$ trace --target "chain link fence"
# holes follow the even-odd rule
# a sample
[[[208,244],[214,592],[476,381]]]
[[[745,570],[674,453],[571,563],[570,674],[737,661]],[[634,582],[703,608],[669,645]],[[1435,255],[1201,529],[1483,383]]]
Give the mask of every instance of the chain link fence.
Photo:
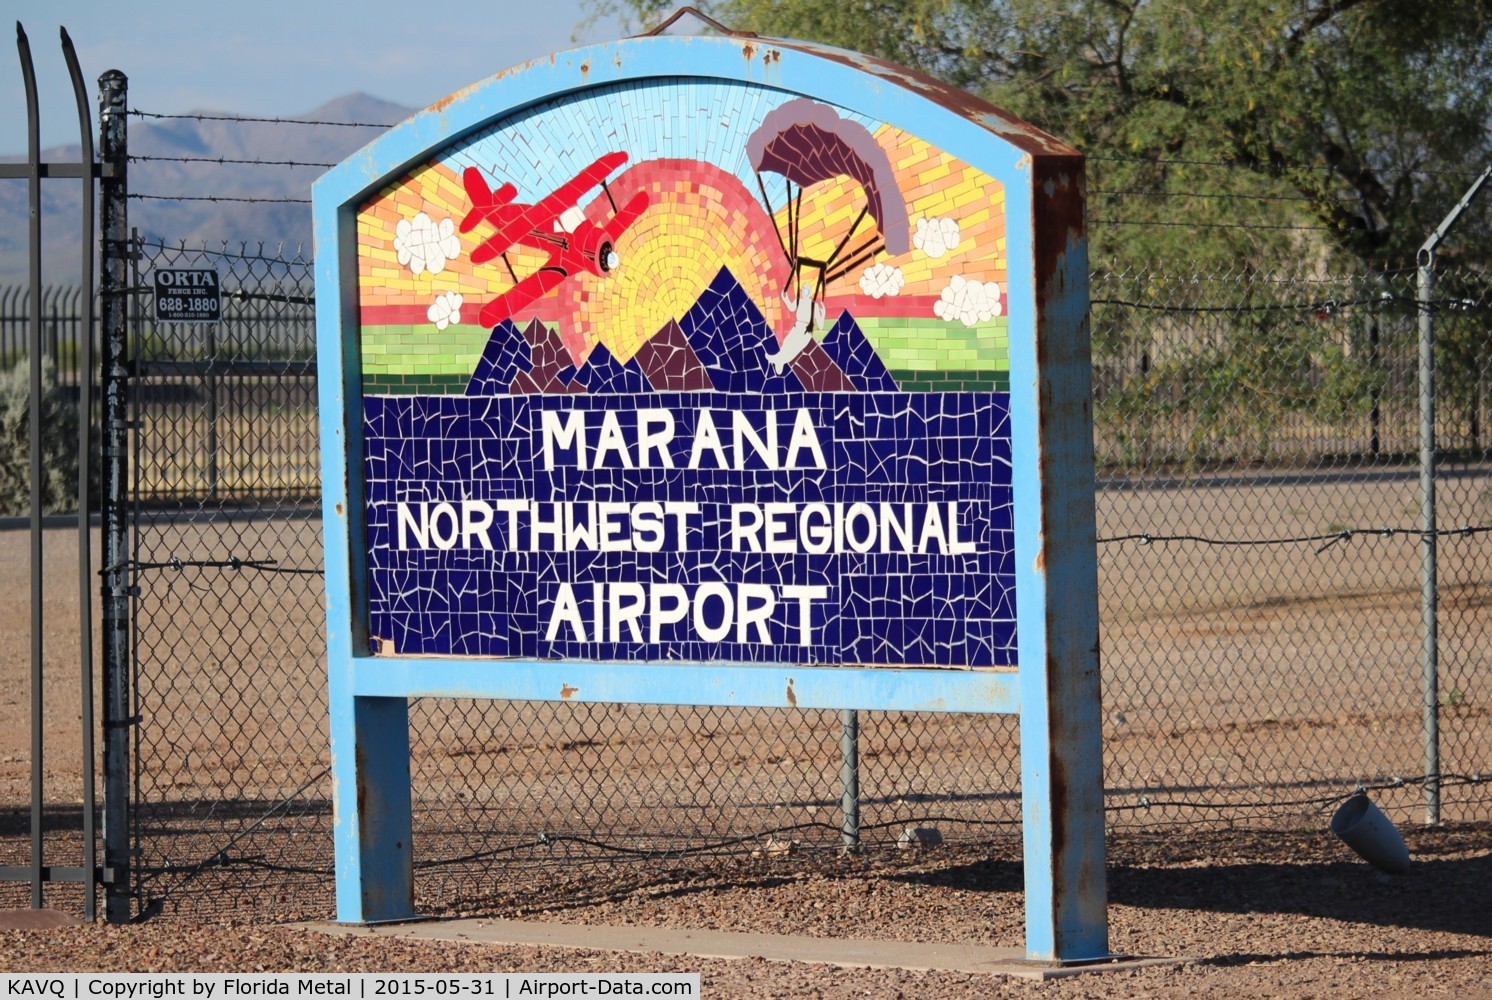
[[[139,858],[133,873],[139,910],[146,913],[157,900],[195,909],[274,904],[278,890],[298,895],[302,881],[323,881],[330,856],[320,512],[311,262],[298,255],[247,247],[191,248],[135,240],[131,247],[130,348],[133,376],[129,384],[132,588],[131,685],[139,721],[133,743],[134,798],[131,816]],[[221,324],[155,322],[150,274],[156,268],[215,268],[224,297]]]
[[[1422,816],[1417,409],[1412,272],[1337,279],[1299,273],[1190,275],[1161,269],[1093,274],[1107,799],[1113,827],[1220,824],[1323,827],[1331,805],[1363,783],[1400,822]],[[138,908],[230,912],[249,906],[324,916],[330,907],[332,852],[328,760],[310,261],[299,256],[138,244],[135,277],[133,428],[135,783]],[[417,902],[427,912],[457,912],[585,886],[575,867],[834,850],[842,847],[840,713],[806,711],[422,700],[411,711]],[[1435,310],[1440,361],[1441,525],[1458,529],[1440,539],[1441,780],[1445,819],[1492,819],[1492,795],[1480,777],[1492,759],[1486,525],[1492,524],[1486,450],[1489,290],[1474,276],[1442,275]],[[1014,717],[859,713],[861,846],[885,849],[912,823],[1019,858],[1019,741]],[[147,274],[154,267],[217,267],[231,308],[222,326],[153,324]],[[500,879],[513,865],[549,871],[545,878]]]
[[[1208,820],[1322,825],[1325,806],[1358,783],[1382,788],[1377,797],[1399,821],[1423,818],[1423,754],[1417,333],[1414,271],[1332,279],[1309,273],[1187,275],[1157,270],[1096,274],[1093,286],[1101,617],[1103,623],[1107,785],[1116,822],[1147,825]],[[1436,326],[1439,537],[1441,774],[1445,819],[1486,819],[1492,796],[1480,777],[1492,759],[1492,729],[1487,715],[1492,648],[1485,609],[1492,503],[1486,442],[1489,297],[1484,276],[1442,273],[1432,313]]]

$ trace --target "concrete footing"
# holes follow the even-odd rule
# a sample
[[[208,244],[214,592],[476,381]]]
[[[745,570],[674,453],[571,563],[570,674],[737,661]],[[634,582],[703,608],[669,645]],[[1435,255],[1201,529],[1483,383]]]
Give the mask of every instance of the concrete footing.
[[[514,946],[536,946],[656,954],[683,955],[714,959],[762,958],[767,960],[829,965],[848,968],[882,968],[1001,975],[1033,980],[1043,980],[1096,972],[1132,970],[1151,966],[1189,964],[1193,959],[1131,956],[1118,956],[1078,963],[1045,963],[1026,960],[1021,949],[962,944],[843,939],[655,927],[584,925],[492,919],[456,919],[399,924],[361,925],[310,923],[295,926],[335,935],[356,935]]]

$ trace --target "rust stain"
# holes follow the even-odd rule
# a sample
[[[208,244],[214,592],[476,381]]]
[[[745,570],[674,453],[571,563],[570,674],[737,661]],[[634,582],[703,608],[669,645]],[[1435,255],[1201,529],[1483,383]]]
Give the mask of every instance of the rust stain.
[[[795,708],[797,707],[797,699],[794,687],[794,683],[792,678],[788,678],[786,693],[786,700],[789,706]]]
[[[1046,569],[1046,556],[1044,542],[1043,538],[1039,543],[1038,551],[1033,564],[1034,571],[1039,574],[1044,574]]]
[[[568,700],[578,693],[580,689],[562,682],[560,693],[561,700]]]
[[[754,58],[756,50],[755,45],[751,42],[748,41],[742,45],[742,53],[745,59],[749,61]]]
[[[1050,790],[1050,821],[1053,867],[1060,871],[1062,867],[1062,860],[1065,853],[1068,828],[1070,824],[1068,796],[1069,785],[1064,766],[1059,754],[1048,754],[1048,762],[1051,769]],[[1049,663],[1049,671],[1056,670],[1055,665]]]
[[[1070,246],[1086,239],[1084,162],[1079,155],[1069,159],[1043,158],[1037,165],[1034,178],[1037,201],[1033,206],[1035,246],[1035,287],[1039,315],[1043,314],[1049,296],[1060,294],[1065,290],[1059,280],[1063,272],[1063,260]]]
[[[342,516],[344,512],[344,508],[342,503],[338,502],[334,507],[335,515]]]
[[[484,81],[478,81],[457,90],[427,107],[426,111],[437,114],[442,112],[453,103],[471,93],[480,87]],[[525,63],[498,74],[496,78],[515,72],[527,67],[530,63]]]
[[[581,63],[580,70],[582,77],[588,76],[590,69],[590,65],[589,60]]]
[[[764,63],[768,65],[776,62],[780,62],[781,58],[781,49],[771,49],[764,55]]]
[[[355,747],[356,803],[357,814],[361,817],[366,817],[368,790],[364,777],[367,772],[366,750],[360,745]]]

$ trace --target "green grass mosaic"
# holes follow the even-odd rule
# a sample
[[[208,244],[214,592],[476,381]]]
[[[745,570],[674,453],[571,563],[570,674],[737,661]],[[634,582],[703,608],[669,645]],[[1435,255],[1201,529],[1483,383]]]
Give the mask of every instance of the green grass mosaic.
[[[403,376],[460,376],[463,388],[474,369],[490,336],[490,330],[474,325],[453,325],[439,331],[433,324],[409,325],[364,326],[360,331],[364,378]]]
[[[980,328],[969,328],[958,322],[906,317],[888,318],[856,319],[882,361],[903,386],[902,372],[942,372],[950,375],[974,372],[1009,372],[1008,318],[1000,316]]]
[[[857,321],[902,391],[1009,391],[1007,318],[1001,317],[983,327],[971,329],[960,323],[933,319],[872,317]],[[444,331],[429,324],[372,326],[362,327],[363,391],[386,394],[458,394],[463,393],[490,335],[486,329],[471,325],[448,326]]]

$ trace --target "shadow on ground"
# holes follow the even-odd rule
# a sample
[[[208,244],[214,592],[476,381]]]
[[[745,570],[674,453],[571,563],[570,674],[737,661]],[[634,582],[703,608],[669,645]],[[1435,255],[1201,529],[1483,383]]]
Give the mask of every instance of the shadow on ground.
[[[1416,828],[1404,831],[1414,859],[1408,874],[1394,877],[1377,871],[1327,833],[1222,831],[1171,839],[1159,834],[1120,834],[1108,852],[1108,902],[1140,908],[1244,914],[1291,914],[1373,926],[1410,928],[1492,938],[1492,908],[1486,896],[1492,885],[1492,839],[1485,824],[1465,824],[1432,829]],[[891,874],[890,878],[977,892],[1022,892],[1022,867],[1017,861],[992,859]],[[1456,957],[1448,953],[1427,952],[1422,958]],[[1257,960],[1261,956],[1230,956],[1227,961]]]

